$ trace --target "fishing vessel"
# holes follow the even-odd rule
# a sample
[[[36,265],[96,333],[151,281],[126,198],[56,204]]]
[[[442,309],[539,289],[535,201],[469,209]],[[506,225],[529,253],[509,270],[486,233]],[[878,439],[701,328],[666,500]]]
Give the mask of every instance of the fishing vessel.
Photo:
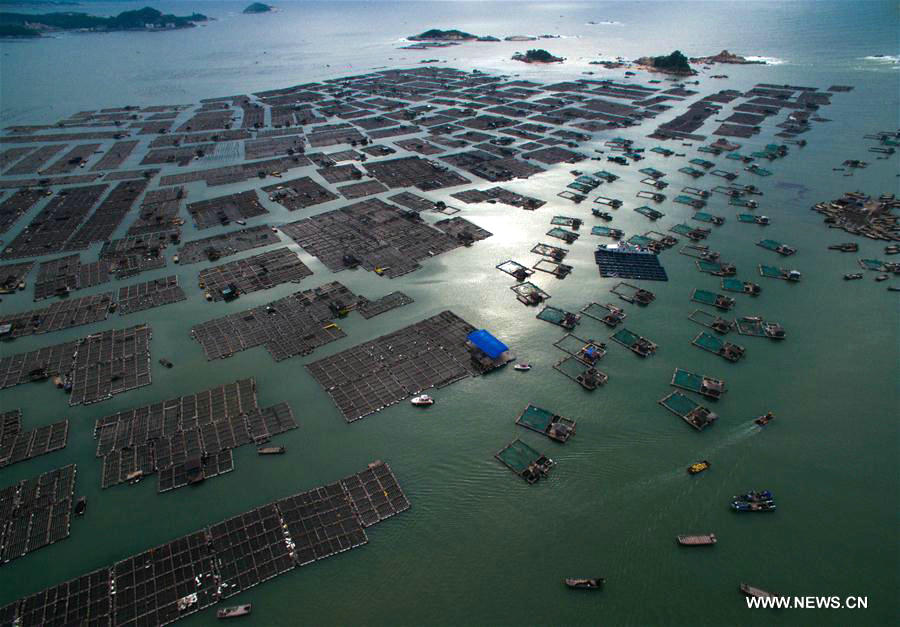
[[[750,502],[736,501],[731,504],[732,509],[739,512],[756,512],[775,511],[777,507],[773,501],[757,502]]]
[[[676,536],[678,543],[684,546],[696,546],[713,545],[717,543],[717,538],[715,534],[710,533],[711,534],[683,535]]]
[[[774,497],[771,491],[767,490],[761,491],[753,491],[740,495],[734,496],[732,500],[743,502],[762,502],[771,501]]]
[[[772,412],[768,412],[768,413],[762,416],[757,417],[754,421],[757,425],[764,426],[768,424],[776,416]]]
[[[527,371],[531,370],[532,366],[528,363],[519,363],[513,366],[514,370],[519,371]]]
[[[222,619],[234,618],[247,615],[251,613],[252,604],[244,604],[236,606],[224,608],[217,611],[217,618]]]
[[[605,582],[605,578],[565,578],[565,583],[569,588],[576,589],[588,589],[595,590],[600,589]]]
[[[411,399],[411,404],[415,406],[429,406],[434,404],[434,399],[426,394],[422,394]]]
[[[705,460],[700,462],[695,463],[688,467],[687,472],[692,475],[702,473],[710,467],[710,462]]]
[[[756,587],[750,585],[745,583],[740,583],[740,590],[744,595],[754,597],[771,597],[776,595]]]
[[[256,450],[259,455],[276,455],[285,453],[285,446],[274,446],[272,447],[261,447]]]

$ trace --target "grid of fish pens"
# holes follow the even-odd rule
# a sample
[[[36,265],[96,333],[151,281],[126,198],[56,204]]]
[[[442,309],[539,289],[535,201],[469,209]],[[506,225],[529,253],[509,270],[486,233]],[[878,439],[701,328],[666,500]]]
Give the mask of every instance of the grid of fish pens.
[[[0,565],[68,537],[70,532],[70,522],[76,471],[76,465],[70,464],[15,483],[0,490]]]
[[[185,300],[186,296],[183,290],[178,284],[178,276],[173,275],[163,278],[122,287],[119,290],[118,301],[118,314],[125,315]]]
[[[213,300],[218,301],[224,298],[222,291],[225,287],[234,286],[242,293],[249,293],[270,288],[288,282],[298,283],[314,273],[299,259],[299,257],[286,246],[256,255],[202,270],[199,274],[200,285],[205,287],[211,295]]]
[[[0,619],[5,624],[25,625],[64,624],[121,625],[167,625],[293,569],[364,544],[369,540],[364,529],[410,507],[389,465],[377,460],[364,470],[340,481],[272,502],[117,562],[111,565],[13,602],[0,609]]]
[[[373,301],[360,297],[358,298],[356,309],[364,319],[369,319],[393,309],[413,303],[413,299],[404,293],[399,291],[395,291],[380,298]]]
[[[67,442],[69,424],[67,419],[30,430],[22,430],[21,419],[21,410],[16,409],[0,414],[0,468],[12,464],[23,461],[64,448]]]
[[[254,379],[244,379],[189,395],[120,412],[97,420],[94,437],[98,440],[96,455],[103,459],[102,484],[105,488],[158,472],[158,491],[163,492],[188,485],[188,461],[200,459],[202,478],[211,478],[234,469],[231,449],[254,443],[259,444],[298,426],[289,404],[283,403],[260,409],[257,405]]]
[[[116,394],[147,385],[151,383],[149,343],[152,336],[150,326],[140,325],[128,329],[107,331],[91,335],[82,340],[75,356],[71,376],[72,388],[69,400],[69,405],[87,404],[104,400]]]
[[[208,360],[225,358],[235,353],[263,345],[277,362],[298,355],[305,355],[320,347],[346,335],[336,324],[322,324],[340,315],[340,311],[356,300],[356,296],[348,289],[337,281],[313,289],[299,292],[264,305],[218,318],[193,326],[191,330],[192,337],[202,345]]]
[[[12,326],[9,336],[15,338],[46,333],[98,322],[106,319],[113,301],[113,296],[111,292],[88,296],[56,302],[48,307],[36,309],[0,317],[0,326],[7,323]]]
[[[276,576],[292,570],[295,566],[282,527],[282,517],[275,503],[271,503],[211,526],[209,530],[209,541],[217,556],[218,578],[220,582],[221,598],[225,599],[240,593]]]
[[[443,387],[475,373],[465,345],[466,337],[474,328],[451,312],[445,311],[438,315],[307,365],[312,376],[328,393],[348,423],[358,420],[430,387]]]

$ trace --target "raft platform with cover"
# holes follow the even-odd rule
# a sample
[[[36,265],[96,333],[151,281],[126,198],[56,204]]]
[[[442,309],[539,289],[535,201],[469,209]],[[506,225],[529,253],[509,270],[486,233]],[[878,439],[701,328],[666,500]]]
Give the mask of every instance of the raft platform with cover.
[[[516,420],[516,424],[541,434],[553,440],[564,443],[576,432],[576,422],[529,403]]]
[[[700,432],[718,419],[718,415],[694,401],[680,392],[675,391],[658,401],[659,404],[680,417],[691,426]]]

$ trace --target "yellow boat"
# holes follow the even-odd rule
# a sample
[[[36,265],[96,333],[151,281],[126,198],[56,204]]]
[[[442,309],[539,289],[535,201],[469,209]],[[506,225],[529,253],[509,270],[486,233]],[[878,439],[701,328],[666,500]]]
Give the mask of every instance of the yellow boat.
[[[706,470],[710,467],[710,463],[706,460],[693,464],[687,468],[689,474],[697,474],[702,472]]]

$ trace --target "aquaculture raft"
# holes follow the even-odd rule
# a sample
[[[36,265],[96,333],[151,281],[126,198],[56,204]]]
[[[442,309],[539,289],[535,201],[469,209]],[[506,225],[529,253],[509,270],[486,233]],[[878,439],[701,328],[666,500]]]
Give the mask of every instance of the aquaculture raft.
[[[717,276],[732,276],[737,273],[734,265],[730,263],[717,261],[713,261],[705,259],[699,259],[695,262],[698,269],[702,272],[708,273]]]
[[[725,384],[722,380],[703,375],[699,375],[676,367],[670,385],[691,391],[711,398],[718,399],[725,390]]]
[[[555,363],[553,368],[574,382],[579,384],[586,390],[591,391],[595,390],[598,386],[606,384],[608,380],[608,375],[600,371],[590,364],[575,357],[571,356],[562,359]]]
[[[703,304],[709,305],[721,310],[729,310],[733,308],[735,304],[734,299],[730,297],[706,290],[700,289],[694,289],[690,300]]]
[[[717,337],[706,332],[702,332],[693,339],[691,343],[699,348],[718,355],[729,361],[734,362],[738,361],[743,356],[745,351],[744,347],[726,342]]]
[[[568,312],[562,309],[551,306],[546,306],[536,317],[539,319],[555,324],[569,330],[573,329],[580,322],[580,315]]]
[[[615,245],[599,246],[595,252],[595,260],[599,268],[601,276],[643,280],[667,281],[668,277],[656,254],[625,244],[613,244]]]
[[[523,411],[516,420],[516,424],[542,434],[553,440],[565,443],[575,432],[576,422],[545,409],[529,404]]]
[[[569,250],[564,248],[558,247],[543,243],[537,243],[531,250],[531,252],[544,256],[549,257],[557,261],[564,259]]]
[[[689,166],[684,166],[677,171],[688,175],[694,178],[698,178],[704,176],[705,172]]]
[[[718,419],[717,415],[706,408],[700,405],[688,397],[679,392],[675,391],[658,401],[659,404],[680,417],[691,426],[699,431],[701,431]]]
[[[732,322],[701,309],[697,309],[688,316],[688,319],[701,325],[711,329],[721,334],[726,334],[734,328]]]
[[[634,211],[643,215],[653,221],[665,216],[665,214],[648,206],[642,206],[634,209]]]
[[[562,240],[569,244],[573,243],[579,238],[579,234],[560,227],[554,227],[547,232],[546,235]]]
[[[623,236],[623,232],[620,229],[599,225],[592,227],[591,232],[592,235],[601,236],[605,236],[610,237],[614,239],[619,239]]]
[[[513,260],[508,260],[496,266],[497,269],[515,278],[520,281],[524,281],[527,277],[531,276],[535,271]]]
[[[534,284],[530,282],[524,282],[509,288],[515,292],[519,301],[527,306],[535,306],[550,298],[550,295]]]
[[[541,477],[545,477],[554,464],[554,462],[519,439],[518,438],[495,454],[495,458],[530,484],[536,483]]]
[[[678,195],[674,198],[674,202],[681,204],[687,205],[695,209],[700,209],[706,206],[706,201],[702,199],[698,198],[694,198],[684,194],[680,194],[682,195]]]
[[[609,337],[610,339],[622,345],[641,357],[645,357],[655,353],[657,345],[649,340],[632,332],[625,327]]]
[[[773,251],[783,256],[789,256],[794,254],[798,251],[796,249],[776,240],[768,239],[764,239],[757,242],[757,246]]]
[[[611,304],[601,304],[593,302],[584,307],[580,312],[590,317],[605,324],[609,327],[615,327],[628,316],[622,309]]]
[[[669,230],[677,234],[683,235],[694,241],[698,241],[706,238],[709,234],[711,230],[700,227],[693,227],[684,223],[680,223],[671,227]]]
[[[708,212],[699,211],[693,214],[692,219],[703,222],[712,224],[717,226],[721,226],[726,220],[722,217],[707,213]]]
[[[655,296],[652,292],[628,283],[621,282],[610,289],[610,292],[617,295],[621,299],[627,302],[640,305],[647,305],[655,300]]]
[[[757,318],[749,318],[745,317],[734,321],[739,334],[756,337],[767,337],[773,339],[785,339],[785,331],[781,324],[774,322],[764,321]]]
[[[563,279],[570,274],[573,269],[572,266],[547,259],[540,259],[531,267],[535,270],[554,275],[559,279]]]
[[[801,277],[800,273],[796,271],[763,264],[758,265],[759,274],[764,277],[784,280],[794,282],[799,281]]]
[[[721,283],[722,290],[749,294],[753,296],[757,296],[761,292],[761,288],[757,285],[753,283],[739,280],[734,278],[722,278]]]

